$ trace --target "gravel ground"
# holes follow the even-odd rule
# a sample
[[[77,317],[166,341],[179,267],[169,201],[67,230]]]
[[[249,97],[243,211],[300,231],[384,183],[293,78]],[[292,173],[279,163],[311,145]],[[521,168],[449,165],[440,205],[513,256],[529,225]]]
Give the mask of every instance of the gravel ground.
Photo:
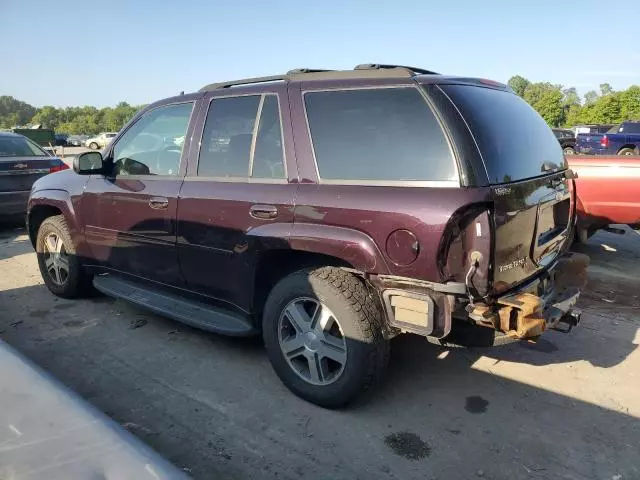
[[[393,341],[389,380],[370,400],[343,411],[326,411],[293,397],[277,380],[258,341],[227,338],[194,330],[103,296],[74,302],[55,298],[43,286],[30,243],[21,227],[0,226],[0,336],[193,476],[202,479],[474,479],[594,479],[623,480],[640,478],[640,295],[640,237],[632,231],[623,236],[600,233],[579,250],[591,255],[590,284],[581,301],[584,314],[581,326],[568,335],[549,331],[537,344],[525,343],[490,349],[445,350],[414,336],[401,336]]]

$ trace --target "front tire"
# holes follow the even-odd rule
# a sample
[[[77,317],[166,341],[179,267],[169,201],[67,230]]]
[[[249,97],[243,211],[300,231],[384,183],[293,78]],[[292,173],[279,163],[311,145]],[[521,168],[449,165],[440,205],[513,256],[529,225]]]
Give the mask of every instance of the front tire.
[[[575,148],[570,147],[566,147],[563,149],[563,153],[566,155],[573,155],[576,153],[574,149]]]
[[[378,300],[368,292],[362,281],[350,273],[333,266],[299,271],[284,278],[273,288],[266,302],[263,318],[263,337],[269,359],[278,377],[295,394],[308,401],[327,408],[336,408],[346,405],[371,388],[382,378],[388,362],[389,344],[383,337],[382,328],[383,314]]]
[[[91,289],[91,278],[86,272],[76,254],[76,249],[74,245],[66,222],[63,215],[57,215],[45,219],[39,227],[36,242],[36,249],[39,267],[44,282],[47,287],[54,295],[65,298],[76,298],[85,294]]]
[[[93,142],[89,144],[89,148],[92,150],[97,150],[99,147],[97,143]]]

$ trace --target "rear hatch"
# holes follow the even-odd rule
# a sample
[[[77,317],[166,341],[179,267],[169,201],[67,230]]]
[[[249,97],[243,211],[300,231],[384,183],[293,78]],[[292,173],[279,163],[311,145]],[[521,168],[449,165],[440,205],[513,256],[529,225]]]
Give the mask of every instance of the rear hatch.
[[[494,236],[492,256],[492,294],[502,294],[543,271],[557,258],[568,239],[572,217],[571,182],[567,177],[567,165],[560,146],[552,131],[540,115],[518,96],[506,90],[467,85],[442,85],[442,88],[457,107],[467,123],[478,146],[487,174],[494,206],[492,218]]]

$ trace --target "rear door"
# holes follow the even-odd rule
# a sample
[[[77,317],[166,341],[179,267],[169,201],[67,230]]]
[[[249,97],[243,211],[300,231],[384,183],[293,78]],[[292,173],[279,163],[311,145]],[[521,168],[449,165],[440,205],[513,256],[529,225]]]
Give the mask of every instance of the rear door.
[[[443,89],[457,107],[467,122],[479,148],[486,169],[494,203],[493,224],[495,234],[494,259],[494,293],[504,292],[538,273],[553,262],[567,242],[570,229],[573,208],[570,191],[570,180],[566,178],[566,161],[556,137],[543,119],[524,100],[512,93],[497,89],[466,85],[442,85]]]
[[[176,242],[176,215],[179,190],[186,167],[181,161],[189,123],[195,102],[186,100],[156,107],[146,112],[134,122],[105,154],[107,160],[114,168],[106,175],[93,175],[88,182],[82,197],[83,216],[87,219],[85,223],[85,234],[95,259],[113,270],[178,287],[183,284],[177,261]]]
[[[297,184],[297,173],[290,131],[290,122],[286,85],[273,85],[257,93],[246,93],[246,89],[240,88],[214,90],[206,95],[194,138],[201,138],[199,152],[195,143],[188,170],[180,194],[178,209],[178,252],[181,270],[190,289],[228,303],[244,311],[250,311],[255,265],[264,249],[289,248],[285,241],[288,236],[293,222],[293,208]]]

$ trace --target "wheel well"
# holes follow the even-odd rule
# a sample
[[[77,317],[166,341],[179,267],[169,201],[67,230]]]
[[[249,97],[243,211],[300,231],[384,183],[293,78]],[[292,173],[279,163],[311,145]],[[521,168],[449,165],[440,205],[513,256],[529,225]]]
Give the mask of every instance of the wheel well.
[[[353,268],[350,264],[336,257],[317,253],[294,250],[271,250],[260,255],[255,271],[253,303],[253,311],[257,313],[261,313],[267,298],[274,285],[283,278],[292,273],[299,270],[310,267],[331,266]]]
[[[28,217],[28,234],[34,249],[36,245],[37,234],[40,226],[45,219],[54,216],[62,214],[62,213],[58,208],[47,205],[37,205],[30,210]]]

